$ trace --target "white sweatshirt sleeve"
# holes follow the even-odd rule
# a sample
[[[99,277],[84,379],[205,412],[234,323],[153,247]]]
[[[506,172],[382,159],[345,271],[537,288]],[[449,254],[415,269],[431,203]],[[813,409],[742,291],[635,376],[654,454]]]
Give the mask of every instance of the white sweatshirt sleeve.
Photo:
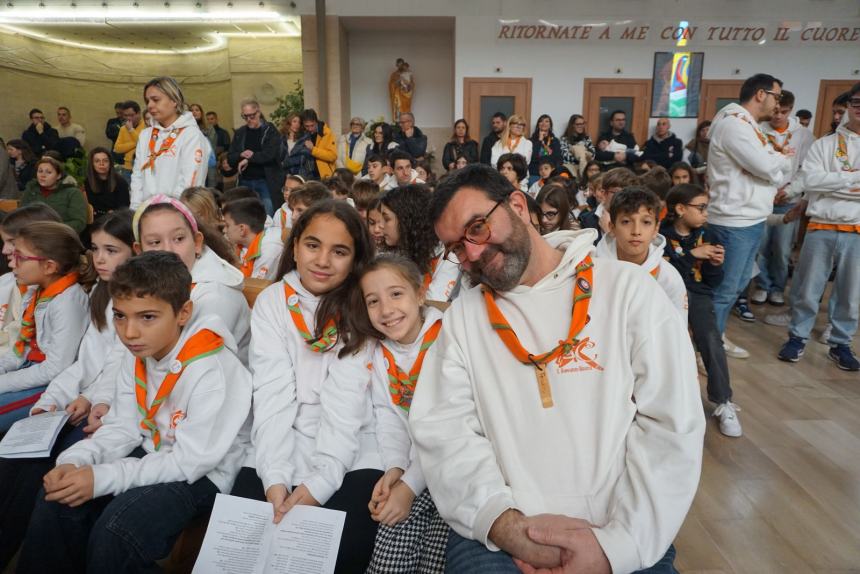
[[[833,138],[822,138],[813,143],[804,160],[802,171],[805,190],[809,193],[831,195],[846,199],[860,199],[860,193],[848,191],[860,187],[860,171],[851,172],[831,170],[828,165],[832,152],[829,148],[827,140]]]
[[[83,366],[80,360],[77,360],[50,382],[47,388],[31,409],[29,413],[36,409],[41,409],[47,411],[51,406],[55,407],[58,411],[64,409],[80,395],[80,383],[83,378]]]
[[[722,145],[736,163],[743,169],[755,177],[766,181],[778,188],[787,183],[790,176],[791,164],[790,158],[782,155],[769,152],[767,147],[761,145],[751,125],[739,118],[735,118],[726,128],[722,134]],[[729,121],[727,117],[724,121]]]
[[[189,139],[178,146],[178,156],[175,160],[179,164],[173,189],[165,192],[171,197],[179,198],[182,192],[189,187],[200,186],[205,186],[208,167],[208,159],[211,149],[209,142],[203,134],[196,128],[187,130],[183,135]]]
[[[47,333],[37,334],[37,338],[47,358],[42,362],[0,375],[0,392],[14,392],[47,385],[65,369],[74,363],[80,343],[89,320],[88,300],[85,294],[78,289],[79,293],[73,292],[72,287],[49,301],[42,324]]]
[[[252,310],[249,362],[253,377],[253,413],[252,442],[255,448],[257,472],[266,490],[273,485],[282,484],[292,490],[295,466],[291,461],[295,446],[295,431],[293,427],[298,411],[296,380],[293,361],[288,352],[287,332],[288,326],[283,322],[286,306],[282,285],[278,283],[260,293]]]
[[[427,354],[421,372],[421,382],[417,387],[410,412],[409,423],[426,482],[442,515],[446,517],[450,526],[462,536],[479,541],[494,550],[498,549],[487,537],[493,523],[505,510],[516,507],[512,492],[500,470],[492,444],[483,434],[460,341],[455,340],[446,325],[452,318],[446,313],[439,337]],[[454,460],[461,460],[464,452],[470,453],[468,464],[450,464]]]
[[[262,240],[261,245],[261,252],[260,256],[255,262],[252,277],[272,281],[275,279],[279,262],[283,249],[283,244],[278,242]],[[275,233],[279,234],[281,230],[276,230]]]
[[[447,302],[451,300],[451,296],[455,289],[460,276],[460,269],[458,265],[443,258],[439,263],[425,295],[426,299],[430,301]]]
[[[82,395],[89,400],[92,405],[103,404],[110,406],[113,404],[116,393],[117,383],[124,358],[130,353],[117,337],[106,360],[101,373],[90,387],[83,391]]]
[[[138,138],[130,183],[130,207],[133,211],[144,201],[143,192],[144,183],[143,166],[148,158],[147,148],[151,135],[151,128],[146,128],[141,133],[139,138]]]
[[[607,523],[593,530],[611,565],[613,573],[631,572],[653,565],[663,556],[682,525],[695,495],[700,475],[705,426],[693,350],[685,325],[662,304],[629,306],[628,335],[634,379],[633,397],[636,407],[636,414],[627,433],[625,469],[614,488],[612,506]],[[641,299],[660,303],[658,299],[643,293]]]
[[[314,473],[305,481],[305,485],[317,501],[323,504],[340,488],[345,474],[352,465],[359,450],[359,432],[371,407],[369,390],[370,374],[367,366],[370,361],[369,344],[357,352],[332,361],[320,392],[321,417],[312,460]],[[337,352],[339,347],[327,352]]]
[[[132,370],[125,367],[122,388],[118,393],[118,403],[112,411],[116,411],[116,416],[99,429],[90,441],[79,441],[86,447],[100,449],[100,461],[94,460],[94,497],[110,494],[116,495],[135,487],[181,481],[192,483],[202,478],[216,467],[229,451],[247,417],[251,402],[250,389],[242,381],[228,380],[217,354],[187,365],[179,384],[185,383],[194,385],[185,419],[176,427],[174,444],[168,449],[163,448],[140,458],[117,458],[115,450],[109,447],[115,440],[123,450],[136,444],[131,441],[131,430],[135,431],[140,442],[133,383],[130,379]],[[63,462],[73,462],[79,466],[90,462],[67,451],[63,455]],[[116,439],[112,421],[117,421]]]

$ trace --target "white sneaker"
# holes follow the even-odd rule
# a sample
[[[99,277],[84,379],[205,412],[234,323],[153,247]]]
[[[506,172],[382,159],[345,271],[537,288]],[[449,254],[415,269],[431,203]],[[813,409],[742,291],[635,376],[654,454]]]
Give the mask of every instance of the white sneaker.
[[[713,414],[719,421],[719,429],[722,434],[729,437],[738,437],[742,436],[742,428],[736,413],[742,409],[731,401],[718,405]]]
[[[764,304],[768,299],[768,292],[764,290],[760,289],[754,289],[750,298],[750,301],[755,304]]]
[[[733,358],[740,359],[745,359],[750,356],[749,352],[739,346],[734,344],[724,335],[723,338],[723,344],[726,355]]]
[[[774,326],[782,327],[786,327],[790,325],[791,319],[791,312],[784,312],[782,313],[778,313],[766,315],[763,320],[766,324]]]
[[[823,331],[818,340],[822,344],[829,345],[829,340],[831,336],[832,332],[832,324],[828,322],[825,327],[824,331]]]
[[[769,294],[768,299],[769,304],[776,306],[783,306],[785,303],[784,293],[780,292],[774,292]]]

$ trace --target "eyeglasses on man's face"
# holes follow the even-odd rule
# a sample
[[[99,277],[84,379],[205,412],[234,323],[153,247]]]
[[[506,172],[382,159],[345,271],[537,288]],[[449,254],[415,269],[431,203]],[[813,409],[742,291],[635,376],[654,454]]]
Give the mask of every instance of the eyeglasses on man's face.
[[[478,246],[487,243],[491,237],[491,229],[489,223],[489,219],[493,213],[505,200],[499,200],[495,204],[484,216],[476,218],[467,224],[464,228],[464,234],[460,239],[446,246],[445,251],[444,258],[449,261],[456,264],[460,264],[466,259],[465,246],[464,241]]]
[[[250,120],[255,118],[259,115],[259,111],[255,111],[255,112],[247,114],[241,114],[241,117],[245,120]]]
[[[768,94],[774,97],[777,102],[780,102],[782,98],[782,94],[781,92],[777,92],[770,90],[764,90],[766,94]]]

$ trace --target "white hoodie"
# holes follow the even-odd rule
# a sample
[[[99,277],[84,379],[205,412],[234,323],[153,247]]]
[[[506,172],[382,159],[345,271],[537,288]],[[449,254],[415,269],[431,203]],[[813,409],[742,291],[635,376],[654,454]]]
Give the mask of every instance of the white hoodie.
[[[806,212],[813,222],[856,226],[860,225],[860,191],[850,191],[860,189],[860,135],[843,125],[838,127],[836,133],[822,137],[813,143],[805,159],[802,170],[804,185],[809,203]],[[858,171],[847,171],[836,155],[839,137],[838,133],[842,135],[846,142],[848,155],[847,159],[849,166]]]
[[[656,279],[663,291],[669,298],[671,302],[679,311],[686,325],[688,310],[688,300],[686,286],[678,271],[668,261],[663,258],[666,239],[662,235],[658,234],[650,244],[647,259],[641,266]],[[618,259],[616,238],[610,233],[604,235],[596,247],[596,256]]]
[[[46,303],[37,304],[35,309],[36,339],[38,345],[47,357],[43,362],[33,364],[26,368],[21,368],[26,361],[25,357],[17,357],[12,347],[0,359],[0,393],[19,391],[47,385],[65,369],[74,363],[81,340],[89,323],[89,301],[87,295],[79,284],[74,284]],[[22,298],[22,310],[26,308],[38,289],[31,286]],[[29,353],[29,345],[24,351]]]
[[[768,139],[772,148],[774,142],[781,148],[787,146],[795,148],[795,155],[790,158],[791,166],[790,179],[791,183],[785,190],[792,200],[796,199],[804,192],[802,178],[797,176],[806,155],[815,138],[811,130],[801,125],[796,117],[790,117],[787,129],[781,133],[772,127],[769,122],[765,122],[760,125],[762,131]]]
[[[425,294],[425,298],[429,301],[449,302],[456,293],[457,287],[460,280],[461,273],[459,265],[443,258],[444,253],[444,249],[440,246],[435,256],[440,258],[432,275],[430,283]]]
[[[141,133],[138,140],[130,186],[130,208],[135,209],[145,200],[159,193],[178,199],[185,188],[205,185],[211,147],[206,137],[200,130],[190,111],[185,111],[170,127],[147,127]],[[144,164],[148,162],[150,155],[150,142],[153,129],[159,129],[154,149],[158,153],[164,141],[170,137],[172,130],[182,129],[169,149],[157,158],[154,168],[143,169]]]
[[[773,211],[773,199],[778,189],[790,180],[792,165],[790,158],[775,152],[768,143],[757,122],[741,105],[732,103],[720,110],[715,116],[709,132],[710,140],[707,175],[710,188],[709,223],[731,227],[748,227],[764,221]]]
[[[136,487],[182,481],[190,484],[207,476],[223,494],[230,491],[243,459],[243,430],[251,407],[251,375],[235,355],[236,345],[231,335],[215,317],[195,315],[185,327],[175,347],[160,362],[150,357],[145,360],[147,379],[147,405],[151,405],[160,386],[185,342],[202,328],[212,330],[223,338],[225,349],[189,363],[175,386],[154,417],[161,436],[161,448],[156,452],[150,433],[142,429],[135,392],[135,356],[125,353],[120,367],[114,404],[91,439],[78,442],[57,457],[57,464],[93,465],[94,498],[110,494],[117,495]],[[148,453],[142,458],[126,457],[139,445]]]
[[[195,315],[211,315],[221,320],[232,335],[238,346],[237,355],[244,365],[248,365],[248,348],[250,341],[250,309],[243,293],[244,277],[240,271],[217,255],[210,249],[204,246],[200,257],[195,263],[191,271],[194,287],[191,294]]]
[[[389,389],[387,362],[380,346],[376,345],[372,357],[372,396],[377,437],[384,471],[394,468],[400,468],[405,471],[401,479],[418,496],[427,486],[408,429],[408,413],[393,403]],[[432,307],[424,307],[425,318],[416,340],[410,344],[400,344],[387,338],[383,343],[393,356],[398,367],[408,373],[418,357],[424,335],[442,316],[442,311]]]
[[[122,358],[127,351],[116,333],[112,318],[112,302],[109,300],[105,312],[106,324],[104,330],[99,330],[96,324],[91,320],[80,344],[76,361],[52,380],[45,391],[31,410],[40,409],[47,411],[52,405],[60,412],[81,395],[93,405],[101,403],[111,405],[114,397],[117,372]]]
[[[256,453],[256,468],[266,491],[271,485],[284,484],[289,490],[302,483],[322,505],[340,488],[345,472],[365,468],[382,468],[376,441],[370,392],[370,345],[353,355],[337,358],[341,344],[323,353],[314,353],[299,333],[289,312],[283,281],[278,281],[259,293],[252,311],[250,359],[254,387],[252,440]],[[283,277],[297,293],[294,304],[298,304],[309,331],[314,332],[316,311],[320,300],[303,287],[295,270]]]
[[[490,325],[480,288],[465,290],[445,313],[441,335],[426,357],[408,420],[427,484],[442,517],[461,535],[496,548],[487,538],[491,525],[508,508],[520,509],[526,516],[553,512],[589,521],[614,573],[621,574],[651,566],[663,556],[680,529],[694,497],[700,474],[705,426],[693,350],[687,328],[651,276],[639,267],[601,258],[595,259],[588,322],[579,336],[580,343],[571,352],[547,367],[555,406],[543,409],[533,368],[516,360]],[[565,251],[560,265],[533,286],[518,286],[497,296],[497,304],[527,350],[541,353],[554,347],[570,328],[574,267],[591,251],[595,230],[557,232],[545,238],[550,244]]]

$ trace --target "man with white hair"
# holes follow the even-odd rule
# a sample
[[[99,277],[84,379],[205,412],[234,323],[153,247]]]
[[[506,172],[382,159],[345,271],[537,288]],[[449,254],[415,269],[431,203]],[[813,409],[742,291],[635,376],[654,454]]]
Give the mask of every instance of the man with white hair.
[[[281,190],[283,185],[284,175],[278,161],[280,150],[280,134],[274,125],[265,120],[258,102],[254,99],[246,99],[241,102],[241,117],[245,121],[245,125],[237,129],[228,153],[228,160],[231,166],[239,171],[239,185],[246,186],[258,194],[266,209],[267,214],[271,216],[274,212],[275,203],[279,207],[282,202]]]
[[[366,122],[360,117],[354,117],[350,120],[349,131],[339,137],[337,144],[337,154],[336,167],[350,169],[355,175],[359,175],[363,168],[367,151],[373,142],[364,132]]]
[[[413,114],[409,112],[404,112],[400,114],[398,122],[400,128],[394,138],[394,140],[402,150],[406,151],[417,161],[423,160],[426,153],[428,140],[421,130],[415,126],[415,119]]]
[[[671,125],[669,118],[659,118],[656,124],[654,134],[645,144],[641,160],[653,160],[659,165],[669,170],[673,164],[682,161],[683,155],[683,143],[674,133],[670,131]]]

